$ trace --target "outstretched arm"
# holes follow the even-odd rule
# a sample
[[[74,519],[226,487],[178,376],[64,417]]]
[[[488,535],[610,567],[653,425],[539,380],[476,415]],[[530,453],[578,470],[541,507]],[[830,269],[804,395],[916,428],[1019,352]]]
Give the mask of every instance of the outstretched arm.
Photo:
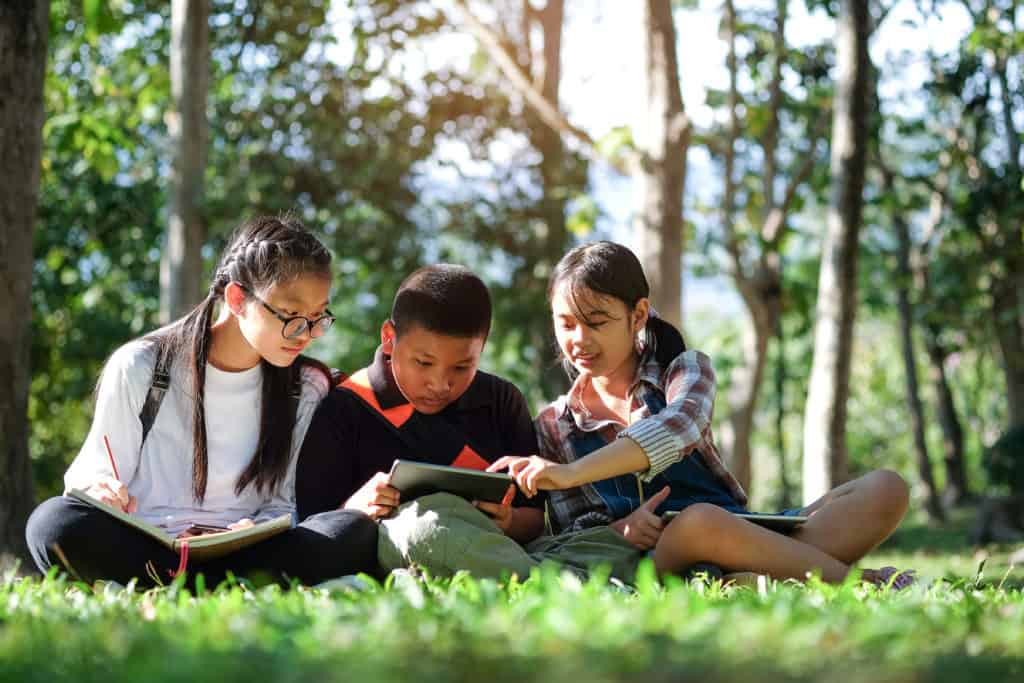
[[[525,495],[532,497],[540,490],[561,490],[646,469],[648,465],[647,456],[638,444],[628,439],[620,439],[596,450],[585,457],[566,464],[556,463],[538,456],[521,457],[507,456],[499,459],[489,467],[487,471],[499,471],[507,469]]]
[[[676,358],[665,372],[666,408],[634,424],[621,432],[618,439],[580,459],[565,463],[557,463],[543,457],[515,458],[501,458],[488,469],[494,471],[507,469],[527,496],[532,496],[539,490],[561,490],[630,473],[644,472],[643,479],[649,481],[699,446],[710,428],[715,394],[715,377],[709,356],[697,351],[687,351]],[[541,433],[542,455],[558,451],[550,444],[545,448],[545,438],[555,438]]]

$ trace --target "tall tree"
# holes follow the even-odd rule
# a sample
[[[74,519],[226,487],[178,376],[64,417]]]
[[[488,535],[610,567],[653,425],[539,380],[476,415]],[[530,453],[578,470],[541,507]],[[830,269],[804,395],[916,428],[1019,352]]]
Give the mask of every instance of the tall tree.
[[[752,466],[750,445],[757,402],[764,379],[769,343],[779,328],[783,310],[782,250],[789,215],[798,199],[797,193],[813,169],[817,158],[814,148],[828,121],[816,84],[806,74],[798,73],[807,98],[802,102],[793,101],[783,90],[784,67],[789,57],[785,36],[789,2],[777,0],[771,27],[767,30],[746,23],[744,33],[753,44],[746,59],[750,64],[745,72],[736,52],[738,15],[732,0],[725,0],[723,30],[726,38],[729,87],[725,97],[728,120],[723,148],[724,184],[722,215],[723,238],[728,258],[728,269],[746,309],[742,332],[742,362],[731,371],[727,421],[720,435],[731,469],[743,486],[750,492]],[[783,114],[790,113],[798,133],[786,137],[782,131]],[[755,90],[751,95],[740,94],[738,83],[747,72]],[[805,70],[816,73],[820,68],[812,54],[804,56]],[[795,159],[789,168],[779,163],[780,151]],[[746,153],[746,165],[738,164],[737,148],[741,143]],[[745,116],[742,127],[738,109],[742,106]],[[762,102],[760,92],[768,93]]]
[[[868,3],[858,0],[842,0],[837,21],[837,49],[836,88],[832,119],[831,170],[832,187],[825,236],[823,241],[814,337],[814,350],[804,423],[803,495],[806,502],[815,499],[848,477],[846,439],[846,414],[856,301],[857,248],[862,216],[864,183],[868,138],[868,108],[871,95],[868,39],[871,32]]]
[[[988,328],[993,332],[1005,383],[1007,429],[1024,423],[1024,265],[1024,170],[1019,113],[1024,106],[1024,59],[1020,50],[1021,12],[1017,1],[977,2],[962,0],[958,3],[973,20],[972,31],[961,42],[958,52],[938,58],[935,81],[927,92],[940,104],[940,112],[946,122],[947,151],[961,170],[948,194],[950,210],[965,229],[959,243],[965,255],[971,254],[981,265],[972,270],[987,302]]]
[[[681,328],[682,317],[683,194],[685,189],[687,157],[691,138],[692,126],[684,111],[681,92],[680,75],[676,53],[677,38],[670,0],[646,0],[644,7],[644,34],[645,62],[644,79],[646,103],[645,124],[635,135],[641,154],[639,166],[634,172],[641,188],[642,209],[636,223],[639,257],[644,265],[651,287],[651,297],[666,320]]]
[[[936,522],[945,522],[945,514],[940,496],[936,486],[933,470],[925,436],[924,408],[920,393],[914,339],[915,315],[911,292],[913,287],[912,244],[910,227],[908,223],[906,207],[899,206],[891,213],[897,240],[897,309],[899,318],[900,340],[914,448],[920,480],[925,492],[925,508],[930,518]],[[882,187],[892,203],[896,203],[897,193],[895,172],[880,160],[879,164],[883,179]]]
[[[43,116],[43,94],[49,25],[49,0],[26,0],[20,3],[0,3],[0,317],[4,322],[0,327],[0,555],[27,556],[24,538],[24,526],[33,503],[31,467],[29,457],[27,411],[30,381],[32,250],[39,187]]]
[[[540,153],[539,170],[543,193],[540,199],[540,209],[546,229],[541,252],[534,265],[539,266],[540,272],[548,273],[569,245],[566,215],[569,196],[564,190],[568,173],[566,148],[560,132],[549,126],[531,109],[529,132],[531,143]],[[558,110],[562,67],[562,39],[565,13],[564,0],[548,0],[541,9],[536,9],[529,0],[522,0],[522,49],[518,51],[520,67],[532,76],[532,82],[536,83],[544,102]],[[530,335],[533,348],[540,350],[551,348],[554,340],[549,317],[545,315],[532,317]],[[548,390],[554,389],[561,380],[560,370],[548,361],[545,353],[537,353],[533,358],[534,374],[540,378],[542,386]],[[541,47],[535,55],[530,42],[535,26],[540,28]]]
[[[183,315],[199,301],[202,278],[202,259],[201,250],[207,236],[202,208],[204,179],[207,155],[208,124],[206,111],[210,63],[209,36],[209,0],[173,0],[171,13],[172,23],[170,57],[172,108],[166,117],[171,146],[171,166],[167,236],[161,267],[161,321],[165,323]]]
[[[919,475],[926,492],[926,505],[930,512],[941,505],[958,505],[970,499],[965,458],[964,435],[945,365],[950,355],[971,345],[984,353],[989,341],[977,345],[964,343],[969,331],[985,327],[981,312],[987,307],[976,283],[978,270],[985,267],[972,258],[964,258],[962,246],[968,233],[948,209],[962,187],[965,165],[957,152],[957,118],[950,111],[963,103],[961,90],[949,98],[957,104],[950,107],[941,85],[950,55],[940,56],[928,51],[928,61],[934,73],[934,80],[925,86],[921,113],[877,112],[880,125],[877,165],[881,175],[880,196],[874,205],[884,212],[880,222],[893,227],[897,237],[898,303],[908,394]],[[925,350],[926,380],[931,384],[937,422],[941,430],[945,480],[941,501],[934,495],[929,457],[918,423],[924,420],[914,414],[922,401],[914,396],[916,365],[910,366],[910,359],[918,357],[912,348],[916,330]],[[910,52],[897,53],[889,68],[880,69],[895,82],[901,82]],[[907,95],[922,97],[919,84],[907,85]]]
[[[683,240],[682,198],[685,187],[685,171],[692,126],[683,109],[678,64],[675,50],[677,35],[672,17],[670,0],[645,0],[643,18],[645,29],[645,68],[646,126],[637,135],[637,149],[618,150],[612,165],[626,169],[642,188],[642,208],[636,222],[640,255],[652,286],[652,299],[664,318],[677,325],[681,325],[681,271]],[[549,100],[516,59],[515,42],[488,26],[475,15],[466,0],[455,0],[454,5],[461,21],[474,35],[509,82],[551,130],[582,143],[592,156],[603,156],[591,135],[570,122],[556,101]]]

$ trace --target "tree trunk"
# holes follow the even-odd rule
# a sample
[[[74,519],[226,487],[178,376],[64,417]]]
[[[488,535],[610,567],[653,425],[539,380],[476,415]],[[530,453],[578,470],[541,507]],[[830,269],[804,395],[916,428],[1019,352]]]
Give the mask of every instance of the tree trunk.
[[[209,0],[173,0],[172,8],[170,72],[173,107],[166,118],[172,150],[167,238],[161,264],[161,321],[166,323],[183,315],[199,302],[202,277],[201,249],[206,238],[202,210],[204,172],[206,164],[208,128],[206,113],[209,76]]]
[[[788,7],[786,0],[776,0],[772,79],[767,89],[769,93],[768,122],[760,139],[763,163],[760,238],[760,253],[744,255],[745,241],[738,236],[735,226],[737,183],[734,177],[735,145],[741,133],[737,109],[740,100],[738,88],[738,63],[735,46],[737,19],[734,2],[725,0],[723,26],[728,46],[727,50],[729,130],[724,152],[725,188],[723,195],[723,224],[732,277],[747,309],[749,322],[744,331],[744,363],[733,371],[729,405],[730,415],[723,434],[723,444],[732,470],[750,494],[752,469],[750,441],[753,428],[753,417],[762,381],[769,341],[779,326],[783,308],[781,242],[786,220],[798,188],[806,179],[814,165],[813,141],[803,159],[792,168],[780,200],[776,200],[776,185],[780,175],[776,157],[778,148],[780,113],[784,101],[782,67],[786,54],[785,35]]]
[[[545,273],[549,273],[568,247],[566,213],[567,195],[562,189],[565,182],[566,149],[560,132],[539,120],[531,129],[532,143],[541,154],[540,169],[543,191],[541,206],[547,231],[541,264]],[[542,61],[541,65],[530,65],[534,68],[533,81],[539,83],[542,96],[555,109],[559,108],[562,36],[564,21],[564,0],[549,0],[542,11],[534,13],[529,11],[530,0],[524,0],[524,15],[533,13],[538,17],[543,38]],[[559,393],[565,378],[559,365],[551,363],[544,352],[555,345],[550,317],[542,314],[534,322],[533,344],[538,351],[535,362],[535,372],[546,394]]]
[[[729,469],[747,492],[751,492],[752,462],[750,443],[754,425],[754,414],[766,364],[768,344],[774,327],[749,314],[745,322],[742,335],[743,353],[743,363],[734,369],[730,375],[729,407],[731,412],[722,434],[723,446],[729,458]]]
[[[4,321],[0,326],[0,566],[7,564],[10,557],[28,558],[24,534],[25,524],[34,502],[28,443],[28,401],[30,385],[31,299],[34,230],[39,189],[44,102],[43,97],[49,23],[49,0],[26,1],[0,4],[0,93],[5,93],[0,99],[0,320]]]
[[[938,331],[934,329],[927,329],[924,336],[926,353],[929,359],[929,374],[936,396],[937,416],[943,435],[944,459],[947,481],[943,502],[954,507],[970,500],[971,496],[966,473],[963,430],[956,409],[951,389],[946,376],[944,363],[947,355],[938,342]]]
[[[992,313],[1000,355],[1001,365],[1005,379],[1008,413],[1008,429],[1024,424],[1024,329],[1021,322],[1021,304],[1020,293],[1016,288],[1014,275],[1010,274],[994,284]]]
[[[867,116],[870,93],[867,43],[870,32],[869,4],[858,0],[842,0],[837,24],[837,71],[831,154],[832,190],[825,237],[823,242],[814,338],[814,352],[805,413],[804,436],[803,490],[805,503],[814,500],[848,477],[845,428],[856,299],[857,246],[862,216],[864,178],[868,137]]]
[[[893,217],[898,241],[898,278],[897,293],[901,343],[914,446],[920,479],[925,489],[925,506],[930,519],[936,522],[945,522],[945,513],[935,483],[932,465],[928,452],[925,436],[924,412],[920,394],[913,340],[913,314],[910,291],[913,274],[910,259],[911,250],[909,228],[905,220],[898,214]],[[892,192],[892,176],[887,176],[886,182],[887,190]]]
[[[644,154],[637,176],[642,195],[642,209],[637,221],[637,250],[651,287],[651,298],[662,318],[682,328],[683,195],[685,186],[686,165],[691,129],[683,109],[676,49],[676,36],[670,0],[646,0],[644,7],[646,64],[645,81],[647,121],[643,129],[637,131],[637,141]]]
[[[535,128],[534,142],[542,157],[540,168],[544,190],[544,214],[548,229],[546,254],[552,259],[551,267],[561,257],[567,244],[566,203],[565,193],[558,190],[564,181],[565,149],[560,132],[545,125],[540,125]],[[543,38],[543,61],[540,74],[535,75],[535,81],[540,81],[543,98],[557,109],[559,104],[562,35],[564,20],[564,0],[549,0],[539,15]],[[545,326],[550,333],[550,320],[544,320]]]
[[[787,371],[785,352],[785,339],[781,315],[777,321],[775,332],[776,339],[777,359],[775,377],[775,388],[777,405],[775,421],[776,439],[779,461],[779,509],[787,509],[793,506],[792,497],[792,486],[789,480],[786,458],[787,450],[785,427],[785,387]]]
[[[1020,290],[1024,277],[1024,213],[1018,209],[1002,219],[1000,231],[1005,237],[997,256],[1004,264],[1005,271],[993,285],[993,313],[1006,387],[1008,408],[1008,429],[1024,425],[1024,310]],[[1001,106],[1009,156],[1007,174],[1014,191],[1024,183],[1024,167],[1021,160],[1021,134],[1017,129],[1014,117],[1014,92],[1007,72],[1011,56],[1005,53],[996,55],[995,74],[1001,90]],[[1017,21],[1016,2],[1008,16],[1015,30]]]

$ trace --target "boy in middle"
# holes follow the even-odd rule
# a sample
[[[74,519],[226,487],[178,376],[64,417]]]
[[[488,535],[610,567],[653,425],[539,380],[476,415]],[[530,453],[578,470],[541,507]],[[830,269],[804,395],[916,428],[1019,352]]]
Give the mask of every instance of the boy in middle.
[[[416,563],[437,575],[450,575],[461,569],[486,577],[508,572],[525,576],[537,562],[520,547],[539,536],[544,528],[544,499],[528,499],[511,487],[505,503],[469,502],[449,494],[435,494],[405,502],[388,481],[388,473],[395,458],[484,470],[491,463],[505,455],[531,455],[537,451],[536,435],[524,396],[512,383],[477,369],[491,324],[491,300],[485,284],[465,267],[443,264],[424,267],[406,277],[396,294],[390,319],[381,326],[381,343],[370,366],[355,373],[328,394],[313,417],[298,460],[296,476],[298,519],[338,508],[360,510],[380,522],[379,559],[384,572]]]

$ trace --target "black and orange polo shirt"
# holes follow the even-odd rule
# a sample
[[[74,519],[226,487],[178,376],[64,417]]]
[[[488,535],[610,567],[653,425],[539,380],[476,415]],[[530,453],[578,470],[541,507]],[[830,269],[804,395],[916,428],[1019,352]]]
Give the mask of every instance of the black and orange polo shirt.
[[[464,394],[436,415],[426,415],[415,411],[399,390],[391,371],[390,358],[378,348],[372,364],[356,373],[330,392],[317,409],[304,440],[296,468],[296,494],[299,520],[320,512],[336,509],[376,473],[389,471],[394,460],[401,459],[482,469],[503,455],[531,455],[537,452],[536,435],[525,398],[512,383],[480,370]],[[527,500],[520,492],[513,504],[519,506],[543,507],[543,495]]]

